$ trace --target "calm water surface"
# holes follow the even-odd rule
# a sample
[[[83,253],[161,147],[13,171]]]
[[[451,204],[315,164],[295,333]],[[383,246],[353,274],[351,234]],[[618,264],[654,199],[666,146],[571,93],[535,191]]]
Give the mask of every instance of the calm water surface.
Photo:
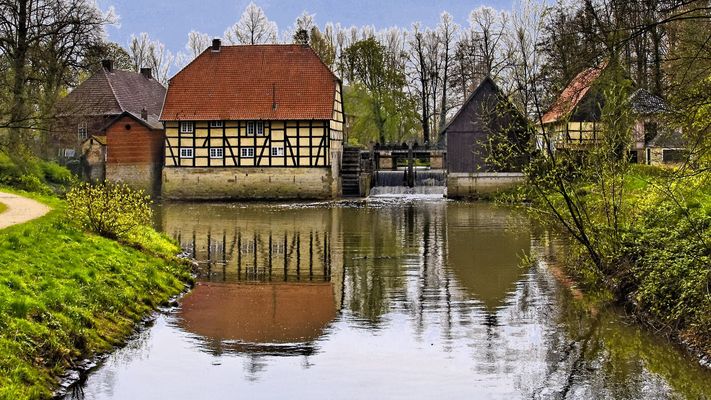
[[[560,243],[548,233],[535,230],[525,215],[492,205],[416,199],[392,199],[371,201],[280,205],[181,203],[164,204],[158,211],[159,225],[200,261],[199,283],[178,308],[160,316],[153,326],[113,355],[67,398],[74,399],[478,399],[568,399],[711,398],[711,374],[670,344],[630,326],[613,310],[597,310],[571,297],[550,272],[551,256]],[[522,267],[521,258],[540,260],[532,266]]]

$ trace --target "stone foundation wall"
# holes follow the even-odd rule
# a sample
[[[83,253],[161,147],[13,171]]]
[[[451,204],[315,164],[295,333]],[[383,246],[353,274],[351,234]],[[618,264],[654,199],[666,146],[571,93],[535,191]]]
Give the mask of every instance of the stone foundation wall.
[[[337,196],[338,186],[333,181],[331,168],[293,168],[289,167],[279,168],[240,167],[236,168],[197,168],[182,167],[178,168],[164,168],[162,176],[162,194],[165,199],[243,199],[247,200],[268,199],[328,199]]]
[[[134,163],[128,164],[106,163],[106,180],[112,182],[119,182],[124,183],[134,189],[139,189],[144,191],[151,196],[157,196],[160,192],[160,173],[161,167],[159,163]]]
[[[513,188],[526,181],[523,174],[519,173],[449,173],[447,177],[447,197],[452,198],[482,198],[489,197],[500,191]]]

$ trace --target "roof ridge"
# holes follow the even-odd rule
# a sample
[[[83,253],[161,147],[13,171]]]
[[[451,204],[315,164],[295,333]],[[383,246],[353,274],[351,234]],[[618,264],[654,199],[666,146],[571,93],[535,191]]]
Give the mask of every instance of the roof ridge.
[[[104,68],[102,68],[103,74],[104,72],[104,77],[105,77],[112,94],[117,103],[118,104],[121,111],[125,111],[125,109],[121,103],[119,99],[111,82],[111,80],[108,75],[108,71]]]
[[[500,89],[493,80],[490,75],[486,75],[472,92],[465,100],[462,105],[459,109],[455,114],[437,134],[442,135],[452,124],[463,111],[466,107],[473,99],[478,92],[483,89],[483,86],[486,81],[490,81],[493,85],[496,91],[496,92],[500,92]]]

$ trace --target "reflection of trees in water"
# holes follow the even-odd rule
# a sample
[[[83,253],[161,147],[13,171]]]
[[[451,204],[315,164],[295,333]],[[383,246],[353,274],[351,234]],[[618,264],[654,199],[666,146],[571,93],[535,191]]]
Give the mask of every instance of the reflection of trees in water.
[[[636,399],[643,398],[711,398],[711,372],[695,365],[671,344],[644,331],[632,321],[624,321],[619,310],[612,308],[602,308],[584,299],[575,301],[568,290],[549,290],[556,285],[545,265],[558,262],[556,255],[564,253],[565,242],[547,232],[534,239],[534,252],[543,262],[534,271],[538,286],[551,292],[552,297],[546,316],[548,326],[545,343],[547,368],[545,376],[532,392],[534,398]]]

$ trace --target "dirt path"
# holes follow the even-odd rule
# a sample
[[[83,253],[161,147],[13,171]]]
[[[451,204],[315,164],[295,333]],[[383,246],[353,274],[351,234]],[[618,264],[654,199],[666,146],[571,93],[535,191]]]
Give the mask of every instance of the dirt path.
[[[34,200],[17,195],[0,191],[0,202],[6,205],[7,209],[0,214],[0,229],[26,222],[44,215],[51,210],[49,207]]]

